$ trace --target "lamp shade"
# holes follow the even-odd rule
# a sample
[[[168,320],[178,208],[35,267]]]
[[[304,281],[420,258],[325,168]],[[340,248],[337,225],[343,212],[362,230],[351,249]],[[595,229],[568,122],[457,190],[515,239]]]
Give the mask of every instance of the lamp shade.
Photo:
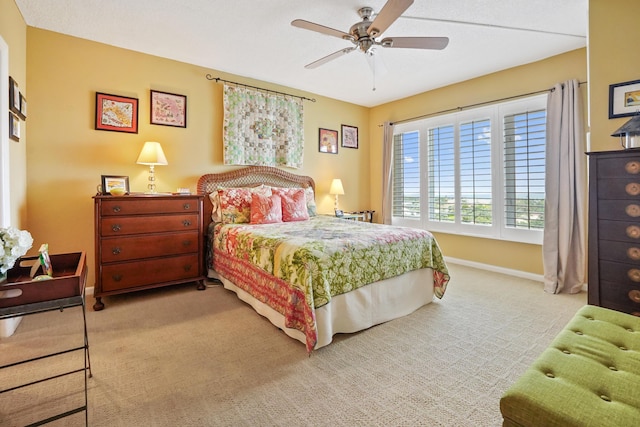
[[[640,148],[640,115],[636,115],[613,133],[611,136],[620,137],[623,148]]]
[[[152,165],[168,165],[168,162],[165,156],[162,148],[159,142],[155,142],[147,141],[144,145],[137,160],[137,164]]]
[[[332,195],[345,195],[341,179],[333,179],[330,189],[329,193]]]

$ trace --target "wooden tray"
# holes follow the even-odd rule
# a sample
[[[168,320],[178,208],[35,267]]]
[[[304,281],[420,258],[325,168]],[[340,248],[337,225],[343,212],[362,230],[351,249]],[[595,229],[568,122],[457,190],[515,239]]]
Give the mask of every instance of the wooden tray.
[[[50,255],[53,272],[53,278],[49,280],[33,281],[30,275],[32,266],[38,261],[38,256],[22,257],[13,268],[7,271],[7,281],[0,285],[0,308],[10,307],[27,304],[36,303],[79,296],[83,295],[87,276],[86,258],[84,251],[75,253],[59,254]],[[34,276],[43,274],[41,266]]]

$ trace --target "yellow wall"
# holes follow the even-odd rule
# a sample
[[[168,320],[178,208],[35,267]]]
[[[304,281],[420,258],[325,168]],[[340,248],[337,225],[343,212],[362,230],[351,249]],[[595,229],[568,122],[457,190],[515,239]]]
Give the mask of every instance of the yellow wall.
[[[621,150],[619,139],[609,136],[630,118],[608,119],[609,97],[609,85],[629,81],[640,80],[640,57],[638,53],[638,40],[640,36],[640,27],[626,24],[640,16],[640,0],[589,0],[589,81],[591,96],[590,107],[590,123],[591,127],[590,146],[591,151]]]
[[[570,52],[533,63],[484,76],[451,86],[445,87],[372,108],[370,116],[371,154],[372,206],[379,211],[382,205],[381,192],[375,190],[381,186],[383,132],[379,125],[386,121],[396,121],[450,109],[551,88],[556,83],[575,78],[582,82],[587,81],[586,49],[579,49]],[[450,257],[538,274],[543,274],[541,245],[526,244],[441,233],[435,233],[444,253]]]
[[[305,101],[305,139],[304,168],[292,172],[313,176],[316,181],[319,212],[333,212],[333,200],[327,191],[333,177],[343,178],[346,195],[341,198],[341,204],[346,210],[367,208],[369,200],[369,178],[368,109],[363,107],[242,78],[187,64],[138,53],[30,27],[28,31],[28,79],[30,83],[29,118],[31,125],[28,148],[29,228],[37,244],[48,242],[51,252],[87,251],[90,262],[89,287],[93,284],[94,229],[93,218],[93,197],[102,174],[130,176],[131,191],[146,191],[148,168],[135,163],[143,143],[149,139],[161,142],[170,165],[156,167],[157,191],[174,191],[178,186],[194,189],[199,175],[233,169],[222,165],[222,85],[205,79],[207,73],[231,80],[318,99],[316,103]],[[94,130],[95,91],[139,98],[139,134]],[[149,124],[149,89],[187,95],[187,129]],[[359,127],[361,144],[358,150],[339,147],[338,155],[318,153],[318,127],[339,130],[342,123]]]
[[[26,25],[13,0],[0,0],[0,34],[9,48],[9,75],[15,79],[25,97],[29,101],[27,88]],[[11,203],[10,214],[10,224],[22,229],[27,228],[27,161],[26,148],[28,143],[27,132],[27,122],[21,122],[21,142],[9,141],[10,173],[10,199]],[[1,95],[8,97],[8,93]]]

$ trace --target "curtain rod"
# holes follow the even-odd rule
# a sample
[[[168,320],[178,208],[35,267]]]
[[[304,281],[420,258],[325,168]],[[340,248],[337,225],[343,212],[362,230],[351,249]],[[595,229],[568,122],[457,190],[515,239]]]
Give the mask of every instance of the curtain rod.
[[[278,94],[298,98],[303,100],[307,100],[312,102],[316,102],[316,98],[309,98],[302,96],[294,95],[282,92],[267,89],[236,82],[225,80],[221,78],[217,77],[213,77],[209,74],[207,74],[206,77],[209,80],[214,80],[217,82],[223,82],[254,89],[259,90],[265,91],[265,92]]]
[[[422,115],[396,121],[390,123],[394,125],[419,119],[425,118],[437,115],[459,111],[466,109],[490,104],[514,99],[540,94],[547,92],[552,92],[556,89],[552,88],[540,90],[523,94],[511,96],[493,100],[481,102],[460,107],[457,107],[449,109]],[[587,82],[580,82],[577,84],[582,85],[588,83]],[[381,127],[384,125],[381,124],[377,127]]]

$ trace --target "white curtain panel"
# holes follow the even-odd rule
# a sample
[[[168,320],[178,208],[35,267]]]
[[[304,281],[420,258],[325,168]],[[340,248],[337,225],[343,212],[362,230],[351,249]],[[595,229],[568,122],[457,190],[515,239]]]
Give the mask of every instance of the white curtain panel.
[[[547,106],[546,161],[546,181],[545,220],[543,244],[544,290],[550,293],[579,293],[585,281],[586,269],[586,176],[585,143],[582,108],[582,98],[578,81],[571,80],[556,85],[549,94]]]
[[[384,224],[391,224],[392,220],[392,200],[393,196],[392,191],[392,174],[393,152],[393,137],[394,125],[390,122],[384,122],[383,153],[383,167],[382,200],[382,219]]]
[[[304,147],[304,112],[302,99],[268,92],[263,92],[245,87],[224,84],[224,130],[223,134],[224,156],[224,165],[253,165],[284,166],[294,168],[302,168]]]

